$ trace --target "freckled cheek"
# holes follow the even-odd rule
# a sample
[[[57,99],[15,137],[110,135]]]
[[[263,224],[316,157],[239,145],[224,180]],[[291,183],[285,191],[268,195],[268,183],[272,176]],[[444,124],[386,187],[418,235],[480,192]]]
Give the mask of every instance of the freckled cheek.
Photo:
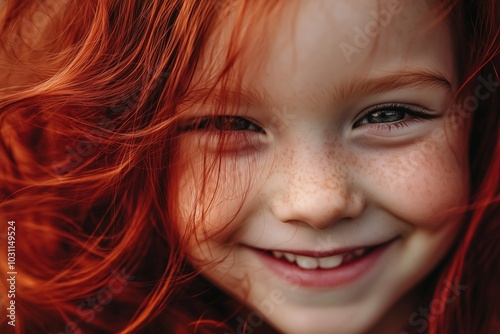
[[[415,224],[431,225],[450,217],[447,213],[452,209],[466,202],[468,190],[468,178],[464,153],[453,149],[446,143],[435,143],[434,147],[422,144],[400,150],[396,150],[374,159],[379,163],[373,164],[370,172],[377,180],[371,184],[375,187],[372,192],[375,202],[403,220]]]
[[[255,162],[238,160],[230,158],[214,159],[212,158],[208,161],[199,157],[189,159],[188,163],[184,163],[180,169],[177,197],[177,214],[182,230],[190,229],[198,236],[200,241],[209,239],[216,242],[225,242],[240,225],[240,209],[245,202],[245,195],[252,195],[255,188],[256,179],[251,172],[255,173]]]

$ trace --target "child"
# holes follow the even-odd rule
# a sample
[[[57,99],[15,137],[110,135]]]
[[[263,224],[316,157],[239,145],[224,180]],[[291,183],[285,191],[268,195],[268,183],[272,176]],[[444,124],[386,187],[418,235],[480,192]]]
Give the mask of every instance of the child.
[[[2,3],[1,53],[1,207],[2,232],[16,248],[2,247],[2,270],[7,317],[3,317],[2,332],[29,333],[495,333],[499,331],[498,302],[499,170],[498,107],[499,8],[496,1],[329,0],[249,1],[34,1],[16,2],[8,0]]]

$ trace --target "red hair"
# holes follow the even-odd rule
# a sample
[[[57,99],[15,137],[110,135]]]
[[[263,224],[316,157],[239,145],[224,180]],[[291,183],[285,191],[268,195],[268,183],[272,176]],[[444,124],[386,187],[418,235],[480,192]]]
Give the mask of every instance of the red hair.
[[[499,309],[500,287],[492,282],[498,282],[500,278],[500,268],[495,263],[500,254],[498,239],[500,235],[500,179],[500,143],[498,130],[500,126],[500,96],[498,92],[499,81],[500,49],[500,7],[497,1],[455,1],[450,17],[457,36],[459,53],[461,57],[460,72],[463,79],[462,91],[457,96],[463,107],[471,97],[478,103],[476,108],[463,114],[462,118],[470,118],[469,151],[470,185],[469,205],[466,214],[466,225],[449,260],[445,264],[434,292],[433,301],[437,301],[435,309],[431,309],[429,333],[496,333],[500,331],[500,318]],[[449,282],[458,282],[466,289],[453,304],[444,302],[454,294]],[[477,86],[488,86],[489,93],[486,99],[478,96]]]
[[[229,7],[221,1],[175,0],[126,1],[94,0],[75,2],[64,0],[5,0],[0,7],[0,216],[2,236],[8,230],[5,222],[15,220],[17,229],[16,333],[30,332],[153,332],[158,326],[174,333],[189,332],[184,324],[191,323],[200,333],[223,332],[224,321],[235,314],[231,299],[223,297],[191,268],[187,260],[183,232],[177,230],[173,213],[175,204],[169,195],[176,186],[173,171],[178,156],[176,110],[182,101],[207,98],[189,90],[200,56],[223,11],[237,10],[238,18],[225,64],[213,84],[227,84],[228,76],[244,46],[239,31],[243,15],[249,11],[249,1]],[[470,130],[470,200],[466,214],[467,224],[454,249],[432,276],[434,298],[441,304],[431,309],[428,333],[492,333],[498,322],[499,271],[496,262],[500,255],[497,244],[499,232],[499,98],[496,90],[470,114],[462,117],[464,133]],[[446,2],[439,8],[454,29],[463,86],[456,98],[458,104],[472,94],[481,77],[498,80],[499,44],[499,7],[496,1],[465,0]],[[452,294],[445,283],[456,279],[467,288],[454,303],[445,303],[442,294]],[[275,7],[275,2],[254,0],[255,12],[270,13]],[[0,321],[2,332],[10,328],[4,316]],[[7,275],[7,263],[1,261],[1,275]],[[7,247],[1,247],[0,257],[7,258]],[[6,288],[2,286],[2,299],[7,300]]]

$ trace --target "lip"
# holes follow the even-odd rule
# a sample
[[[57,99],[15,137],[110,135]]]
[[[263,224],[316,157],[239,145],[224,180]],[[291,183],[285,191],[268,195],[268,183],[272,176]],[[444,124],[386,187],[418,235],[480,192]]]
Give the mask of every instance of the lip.
[[[355,261],[332,269],[303,269],[294,264],[276,258],[266,251],[254,249],[251,249],[258,257],[267,269],[289,284],[302,287],[321,288],[334,288],[354,283],[362,277],[368,274],[371,270],[395,243],[400,237],[396,237],[384,243],[372,246],[352,247],[323,252],[310,251],[284,250],[283,251],[299,255],[312,256],[319,256],[311,254],[320,254],[319,257],[335,255],[341,253],[363,248],[371,248],[367,253]]]

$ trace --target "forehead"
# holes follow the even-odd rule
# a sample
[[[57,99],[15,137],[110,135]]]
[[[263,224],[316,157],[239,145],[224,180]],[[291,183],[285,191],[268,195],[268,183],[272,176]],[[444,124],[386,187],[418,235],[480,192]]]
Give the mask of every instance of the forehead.
[[[363,79],[401,72],[412,72],[420,69],[441,74],[454,85],[456,76],[451,33],[446,20],[438,20],[437,13],[426,0],[287,0],[280,3],[276,10],[266,14],[252,12],[251,1],[248,13],[244,18],[239,40],[244,47],[234,68],[244,74],[243,85],[269,93],[277,100],[302,100],[303,95],[337,88]],[[204,74],[219,70],[224,62],[229,40],[234,28],[234,14],[221,22],[209,41],[207,49],[200,62]]]

